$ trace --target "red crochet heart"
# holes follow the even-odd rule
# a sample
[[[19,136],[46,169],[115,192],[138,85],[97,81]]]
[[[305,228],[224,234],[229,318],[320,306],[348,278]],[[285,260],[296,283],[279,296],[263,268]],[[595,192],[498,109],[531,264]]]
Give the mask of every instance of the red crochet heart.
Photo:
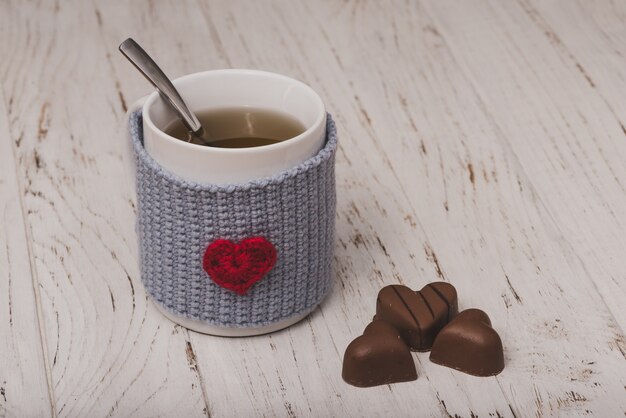
[[[238,243],[234,243],[229,240],[219,239],[213,242],[207,247],[203,259],[203,267],[213,281],[220,286],[233,291],[240,295],[246,294],[250,287],[264,277],[273,267],[276,261],[276,251],[272,243],[263,237],[252,237],[245,239]]]

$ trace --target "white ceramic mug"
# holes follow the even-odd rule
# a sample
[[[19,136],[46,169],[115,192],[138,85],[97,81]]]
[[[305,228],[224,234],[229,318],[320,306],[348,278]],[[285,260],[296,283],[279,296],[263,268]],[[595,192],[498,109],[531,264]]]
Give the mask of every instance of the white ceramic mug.
[[[192,111],[197,112],[222,108],[251,107],[283,112],[293,116],[304,125],[305,131],[296,137],[271,145],[249,148],[217,148],[188,143],[170,136],[163,132],[177,117],[165,103],[157,91],[136,103],[128,113],[142,109],[143,123],[144,147],[154,160],[167,170],[184,179],[201,183],[224,184],[235,184],[273,175],[295,166],[313,156],[324,146],[326,132],[326,111],[320,96],[310,87],[300,81],[275,73],[253,70],[228,69],[194,73],[172,81]],[[212,326],[200,321],[174,315],[155,304],[164,315],[174,322],[193,330],[204,333],[225,336],[243,336],[263,334],[287,327],[304,318],[306,314],[267,326],[252,328],[228,328]],[[128,141],[127,157],[133,155]],[[129,167],[130,178],[134,177],[134,168]],[[128,158],[128,163],[132,165],[132,158]]]
[[[146,101],[142,111],[145,149],[159,164],[171,172],[183,178],[202,183],[226,184],[243,182],[272,175],[292,167],[315,155],[323,146],[325,138],[326,114],[323,102],[314,90],[300,81],[278,74],[254,70],[216,70],[192,74],[176,79],[173,83],[192,111],[196,112],[221,108],[250,107],[279,111],[293,116],[305,126],[306,130],[296,137],[267,146],[248,148],[224,148],[210,147],[187,143],[163,133],[163,129],[170,125],[176,117],[157,92],[152,93]]]

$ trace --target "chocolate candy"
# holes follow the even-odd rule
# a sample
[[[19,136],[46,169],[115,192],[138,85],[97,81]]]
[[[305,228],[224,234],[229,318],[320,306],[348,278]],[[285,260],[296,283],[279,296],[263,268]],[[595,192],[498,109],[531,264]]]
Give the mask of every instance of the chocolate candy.
[[[381,321],[374,321],[365,328],[363,334],[350,343],[344,355],[342,377],[347,383],[359,387],[368,387],[392,383],[410,381],[417,379],[417,374],[410,350],[398,333],[392,326]]]
[[[432,362],[475,376],[491,376],[499,374],[504,368],[503,348],[501,340],[497,332],[492,328],[490,320],[486,313],[478,309],[469,309],[462,312],[440,331],[434,342],[430,356]]]
[[[444,282],[433,282],[423,287],[420,291],[416,292],[403,285],[392,285],[384,287],[378,294],[377,302],[376,319],[384,321],[396,328],[404,340],[415,351],[429,351],[438,332],[458,313],[457,294],[455,289],[451,284]]]

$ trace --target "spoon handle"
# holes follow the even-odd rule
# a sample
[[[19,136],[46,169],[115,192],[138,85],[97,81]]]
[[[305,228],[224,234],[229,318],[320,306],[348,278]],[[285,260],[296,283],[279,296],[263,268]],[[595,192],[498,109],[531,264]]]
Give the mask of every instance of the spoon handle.
[[[180,116],[183,122],[190,131],[194,134],[202,134],[202,126],[193,112],[191,112],[178,92],[167,77],[159,67],[145,51],[132,38],[128,38],[120,44],[119,49],[122,54],[147,78],[149,82],[155,86],[163,98],[169,102],[172,107]]]

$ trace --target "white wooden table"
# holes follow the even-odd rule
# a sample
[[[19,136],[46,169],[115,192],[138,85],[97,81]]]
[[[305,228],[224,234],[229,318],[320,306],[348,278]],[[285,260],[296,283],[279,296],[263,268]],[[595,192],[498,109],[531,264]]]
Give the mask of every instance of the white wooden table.
[[[425,1],[272,1],[44,1],[0,0],[0,416],[98,417],[103,416],[290,416],[623,416],[626,410],[626,68],[626,2],[613,0]],[[337,161],[338,203],[334,290],[318,311],[290,330],[256,338],[224,339],[192,333],[165,320],[147,300],[138,273],[133,207],[121,160],[124,111],[151,88],[116,50],[126,36],[136,37],[172,77],[207,69],[239,67],[276,71],[301,79],[319,91],[339,124],[341,144]],[[419,376],[416,382],[360,390],[345,384],[339,376],[344,349],[373,316],[377,291],[386,284],[402,283],[417,289],[434,280],[448,280],[458,288],[461,308],[478,307],[488,312],[505,345],[506,370],[495,378],[475,378],[430,363],[427,354],[414,354]]]

